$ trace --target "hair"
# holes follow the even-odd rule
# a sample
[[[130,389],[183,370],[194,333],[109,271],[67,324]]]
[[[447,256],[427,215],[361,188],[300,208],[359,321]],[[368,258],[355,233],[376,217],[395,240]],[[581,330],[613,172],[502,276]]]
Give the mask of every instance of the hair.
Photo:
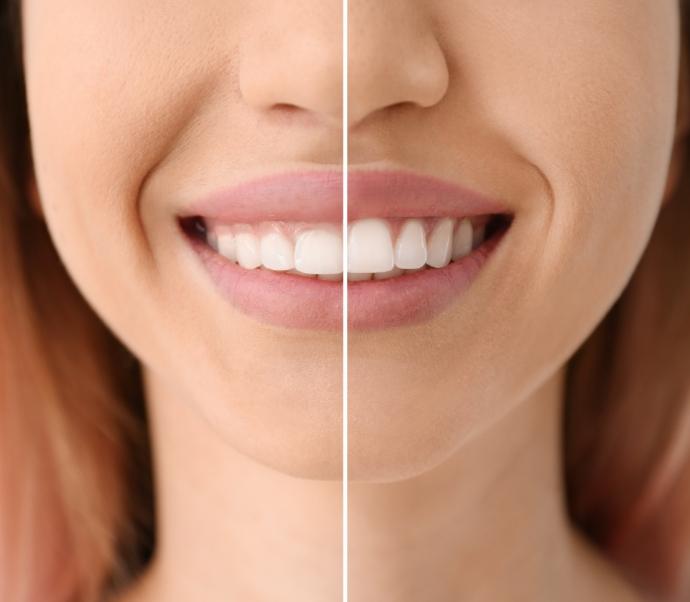
[[[21,54],[19,0],[0,0],[0,247],[0,281],[5,283],[0,299],[0,525],[0,600],[11,602],[92,602],[124,583],[149,558],[154,543],[150,457],[140,374],[137,361],[112,335],[79,294],[60,261],[42,219],[32,210],[29,198],[32,171]]]
[[[690,120],[690,0],[681,0],[681,45],[675,146],[679,159],[669,172],[664,203],[647,248],[627,287],[602,322],[570,361],[566,386],[564,454],[567,495],[572,519],[621,566],[631,581],[655,599],[690,601],[690,419],[690,168],[686,150]]]
[[[43,220],[31,207],[32,168],[21,52],[19,0],[0,0],[0,207],[0,280],[6,284],[0,299],[0,511],[0,599],[15,602],[92,602],[128,583],[150,560],[155,543],[152,477],[147,423],[138,362],[102,323],[77,290],[60,261]],[[641,589],[665,600],[678,600],[690,592],[690,414],[690,173],[685,165],[668,179],[675,192],[661,212],[647,248],[628,286],[602,322],[569,362],[564,423],[564,466],[568,504],[573,521],[608,553]],[[688,1],[682,0],[684,49],[688,39]],[[690,102],[679,82],[679,108]],[[676,140],[677,152],[684,153],[684,135]],[[690,68],[682,52],[681,73]]]

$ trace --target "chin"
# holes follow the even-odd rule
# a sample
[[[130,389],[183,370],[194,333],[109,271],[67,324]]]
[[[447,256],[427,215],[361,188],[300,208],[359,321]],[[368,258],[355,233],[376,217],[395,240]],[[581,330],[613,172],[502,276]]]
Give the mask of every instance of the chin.
[[[384,442],[379,438],[368,436],[359,436],[355,433],[351,434],[349,448],[349,480],[354,482],[373,483],[389,483],[416,478],[438,467],[452,455],[460,443],[459,437],[453,437],[451,433],[435,433],[431,432],[427,435],[419,434],[414,439],[402,434],[397,439],[389,433]]]

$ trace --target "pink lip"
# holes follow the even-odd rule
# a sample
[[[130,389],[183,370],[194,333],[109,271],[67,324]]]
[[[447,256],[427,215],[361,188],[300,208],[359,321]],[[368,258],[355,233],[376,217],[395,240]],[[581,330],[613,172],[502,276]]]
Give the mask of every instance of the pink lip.
[[[266,323],[291,328],[323,330],[339,330],[342,325],[342,283],[260,269],[246,270],[220,256],[203,242],[189,237],[191,244],[219,290],[240,311]],[[181,217],[197,216],[227,223],[250,223],[275,220],[317,222],[340,222],[342,214],[342,173],[335,171],[311,171],[273,175],[213,193],[189,206]],[[387,280],[348,283],[350,329],[365,330],[404,325],[429,319],[442,310],[470,285],[502,238],[503,233],[499,233],[462,259],[440,269],[429,269]],[[503,203],[457,185],[429,176],[400,171],[358,170],[348,175],[348,220],[370,217],[407,217],[462,216],[511,213]]]

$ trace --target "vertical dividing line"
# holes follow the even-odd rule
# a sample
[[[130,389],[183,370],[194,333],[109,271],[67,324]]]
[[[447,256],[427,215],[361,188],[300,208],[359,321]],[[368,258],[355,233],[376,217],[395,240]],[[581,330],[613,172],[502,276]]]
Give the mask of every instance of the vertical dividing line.
[[[348,63],[349,41],[348,0],[343,0],[342,5],[343,35],[342,42],[342,186],[342,246],[343,254],[342,339],[342,577],[343,583],[342,602],[349,602],[348,555],[349,545],[348,530],[349,520],[348,449],[348,280],[347,276],[348,250],[348,170],[349,166],[348,125]]]

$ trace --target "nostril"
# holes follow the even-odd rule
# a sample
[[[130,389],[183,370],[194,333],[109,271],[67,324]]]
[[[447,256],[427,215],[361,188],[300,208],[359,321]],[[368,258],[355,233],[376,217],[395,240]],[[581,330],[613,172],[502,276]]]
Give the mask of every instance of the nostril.
[[[283,112],[287,113],[291,113],[300,112],[305,110],[294,104],[286,103],[277,103],[270,107],[274,110]]]

